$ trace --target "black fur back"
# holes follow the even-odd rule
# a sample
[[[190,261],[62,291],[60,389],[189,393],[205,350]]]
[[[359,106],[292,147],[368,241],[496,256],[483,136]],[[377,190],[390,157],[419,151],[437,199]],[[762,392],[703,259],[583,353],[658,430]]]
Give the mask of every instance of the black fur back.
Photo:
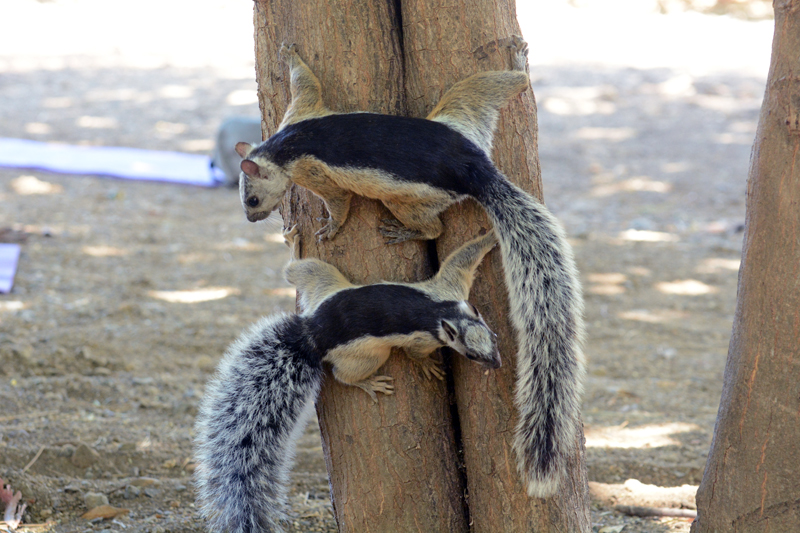
[[[461,195],[471,195],[480,189],[480,179],[491,175],[492,164],[481,149],[461,134],[438,122],[423,119],[368,113],[333,114],[332,115],[305,120],[288,126],[270,138],[253,152],[249,157],[264,156],[281,166],[304,155],[311,155],[331,166],[378,169],[389,173],[402,180],[426,184]]]
[[[368,336],[379,337],[396,334],[409,334],[415,332],[427,332],[436,336],[442,319],[447,318],[452,319],[459,315],[456,302],[451,301],[441,302],[432,299],[422,291],[405,285],[383,284],[375,284],[340,291],[324,301],[308,320],[308,329],[318,348],[323,354],[338,346],[343,345],[360,337]]]

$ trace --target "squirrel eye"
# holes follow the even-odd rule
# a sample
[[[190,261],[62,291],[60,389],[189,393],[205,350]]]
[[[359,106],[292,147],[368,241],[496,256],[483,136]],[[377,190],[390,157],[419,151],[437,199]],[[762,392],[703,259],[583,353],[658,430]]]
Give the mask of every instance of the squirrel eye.
[[[249,207],[253,207],[253,208],[258,206],[260,202],[259,198],[255,196],[249,196],[251,197],[247,198],[246,202]]]

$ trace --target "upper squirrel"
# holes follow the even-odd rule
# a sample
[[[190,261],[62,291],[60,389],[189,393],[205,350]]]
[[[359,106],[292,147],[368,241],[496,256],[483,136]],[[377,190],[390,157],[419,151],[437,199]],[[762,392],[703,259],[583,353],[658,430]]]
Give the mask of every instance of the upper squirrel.
[[[286,279],[298,287],[301,314],[282,314],[264,318],[243,335],[228,350],[202,400],[195,430],[197,491],[202,513],[209,521],[211,531],[245,532],[280,531],[285,514],[286,486],[296,443],[311,415],[321,385],[323,360],[331,363],[336,380],[362,388],[377,402],[376,393],[392,394],[394,390],[390,377],[373,375],[388,359],[392,347],[402,347],[408,356],[420,364],[427,377],[444,378],[441,369],[430,356],[435,349],[448,346],[490,369],[501,366],[495,336],[474,306],[466,301],[479,262],[498,242],[492,231],[463,245],[447,258],[432,279],[416,283],[381,283],[363,286],[353,285],[333,266],[313,258],[290,262],[286,269]],[[285,234],[295,256],[298,234],[295,228]]]
[[[290,67],[292,101],[277,132],[258,146],[240,142],[236,148],[241,157],[240,196],[249,221],[263,220],[273,211],[292,182],[307,188],[323,199],[330,215],[317,236],[332,239],[345,221],[353,193],[381,200],[396,218],[379,228],[390,243],[439,237],[443,229],[439,214],[454,203],[471,196],[483,206],[495,227],[500,244],[510,302],[511,320],[517,333],[518,355],[515,401],[519,416],[514,443],[520,471],[532,496],[544,497],[554,494],[565,471],[567,458],[574,453],[585,364],[582,350],[583,328],[583,300],[571,249],[557,220],[542,203],[510,182],[493,164],[490,153],[500,107],[530,85],[526,71],[527,45],[519,36],[511,39],[513,70],[478,73],[453,85],[426,119],[366,113],[337,114],[323,106],[320,83],[292,46],[283,46],[280,53]]]

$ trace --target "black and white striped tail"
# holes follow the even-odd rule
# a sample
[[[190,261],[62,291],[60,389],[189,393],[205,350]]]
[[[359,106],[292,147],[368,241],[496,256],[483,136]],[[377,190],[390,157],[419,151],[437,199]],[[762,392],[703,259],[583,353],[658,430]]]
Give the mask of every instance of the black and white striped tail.
[[[322,377],[321,360],[306,348],[299,317],[295,315],[278,315],[264,318],[243,335],[229,348],[214,377],[207,386],[196,424],[196,481],[200,508],[209,523],[209,531],[239,533],[272,532],[282,531],[281,523],[285,518],[288,474],[294,459],[295,445],[313,412]]]
[[[499,238],[510,302],[512,323],[516,330],[518,342],[517,377],[515,400],[519,418],[514,441],[519,467],[531,496],[544,497],[554,494],[564,474],[568,457],[574,452],[576,432],[580,418],[580,404],[585,367],[582,350],[583,328],[583,304],[580,285],[570,246],[560,225],[545,206],[498,173],[492,179],[478,199],[487,211],[495,226]]]

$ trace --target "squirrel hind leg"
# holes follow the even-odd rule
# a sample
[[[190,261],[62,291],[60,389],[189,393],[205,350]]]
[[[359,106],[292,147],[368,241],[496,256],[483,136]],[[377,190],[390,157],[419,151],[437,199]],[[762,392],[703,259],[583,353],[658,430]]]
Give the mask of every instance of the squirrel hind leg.
[[[445,299],[464,300],[468,298],[474,279],[476,270],[487,253],[498,244],[495,230],[491,230],[484,235],[467,242],[447,256],[441,265],[439,270],[434,277],[423,283],[427,285],[429,291],[434,293]]]
[[[443,224],[438,216],[448,205],[425,205],[416,203],[389,202],[384,200],[384,204],[398,220],[383,219],[379,230],[386,239],[386,244],[395,244],[410,240],[431,240],[437,238],[443,231]]]
[[[427,118],[433,121],[440,122],[457,131],[475,143],[491,158],[491,150],[500,108],[506,105],[510,99],[527,89],[529,85],[528,75],[524,70],[513,70],[481,72],[457,83],[447,92]]]
[[[511,53],[511,70],[481,72],[456,83],[446,92],[427,118],[444,124],[454,129],[475,143],[491,158],[492,143],[500,108],[506,105],[510,99],[527,89],[529,82],[527,61],[528,44],[521,36],[516,35],[504,40]]]
[[[277,131],[279,131],[291,124],[310,118],[325,116],[333,113],[323,104],[321,85],[318,79],[298,54],[296,45],[283,43],[279,52],[281,60],[286,63],[290,70],[290,90],[292,98],[291,102]]]
[[[302,314],[313,313],[324,300],[338,291],[352,287],[352,285],[339,270],[332,265],[314,258],[293,260],[284,268],[284,276],[287,282],[295,286],[299,295],[298,306]]]

